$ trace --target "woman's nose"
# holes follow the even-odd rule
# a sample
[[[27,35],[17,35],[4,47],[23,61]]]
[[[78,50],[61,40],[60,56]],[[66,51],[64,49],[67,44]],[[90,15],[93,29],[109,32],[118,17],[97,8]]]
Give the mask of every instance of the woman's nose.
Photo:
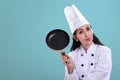
[[[90,34],[86,31],[85,34],[86,37]]]

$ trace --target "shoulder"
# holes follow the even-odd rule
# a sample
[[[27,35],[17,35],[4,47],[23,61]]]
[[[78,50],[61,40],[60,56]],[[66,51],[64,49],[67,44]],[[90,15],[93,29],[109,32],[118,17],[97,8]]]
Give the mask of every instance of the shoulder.
[[[111,49],[109,47],[101,45],[99,45],[99,50],[103,52],[111,52]]]
[[[103,55],[106,56],[104,55],[109,56],[107,55],[111,56],[111,49],[108,47],[107,46],[99,45],[98,50],[99,55]]]

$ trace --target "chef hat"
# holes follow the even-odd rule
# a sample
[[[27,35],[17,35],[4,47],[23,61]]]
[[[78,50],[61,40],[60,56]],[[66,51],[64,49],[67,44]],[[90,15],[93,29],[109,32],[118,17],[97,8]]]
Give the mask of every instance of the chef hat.
[[[76,7],[74,4],[72,6],[68,6],[64,8],[64,12],[68,23],[71,31],[72,33],[73,34],[76,29],[83,25],[88,24],[89,24],[89,23],[82,14]]]

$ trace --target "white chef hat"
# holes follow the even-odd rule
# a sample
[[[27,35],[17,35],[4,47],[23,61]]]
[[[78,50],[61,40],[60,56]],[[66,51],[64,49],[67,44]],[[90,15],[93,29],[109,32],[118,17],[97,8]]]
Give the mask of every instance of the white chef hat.
[[[68,6],[64,8],[64,12],[68,23],[71,31],[72,33],[73,34],[76,29],[83,25],[88,24],[89,24],[89,23],[82,14],[76,7],[74,4],[72,6]]]

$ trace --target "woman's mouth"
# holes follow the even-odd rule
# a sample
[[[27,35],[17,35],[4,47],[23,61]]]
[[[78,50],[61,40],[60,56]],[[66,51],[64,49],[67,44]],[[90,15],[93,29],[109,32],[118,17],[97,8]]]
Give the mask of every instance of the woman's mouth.
[[[84,39],[88,42],[92,39],[90,38],[89,38]]]

